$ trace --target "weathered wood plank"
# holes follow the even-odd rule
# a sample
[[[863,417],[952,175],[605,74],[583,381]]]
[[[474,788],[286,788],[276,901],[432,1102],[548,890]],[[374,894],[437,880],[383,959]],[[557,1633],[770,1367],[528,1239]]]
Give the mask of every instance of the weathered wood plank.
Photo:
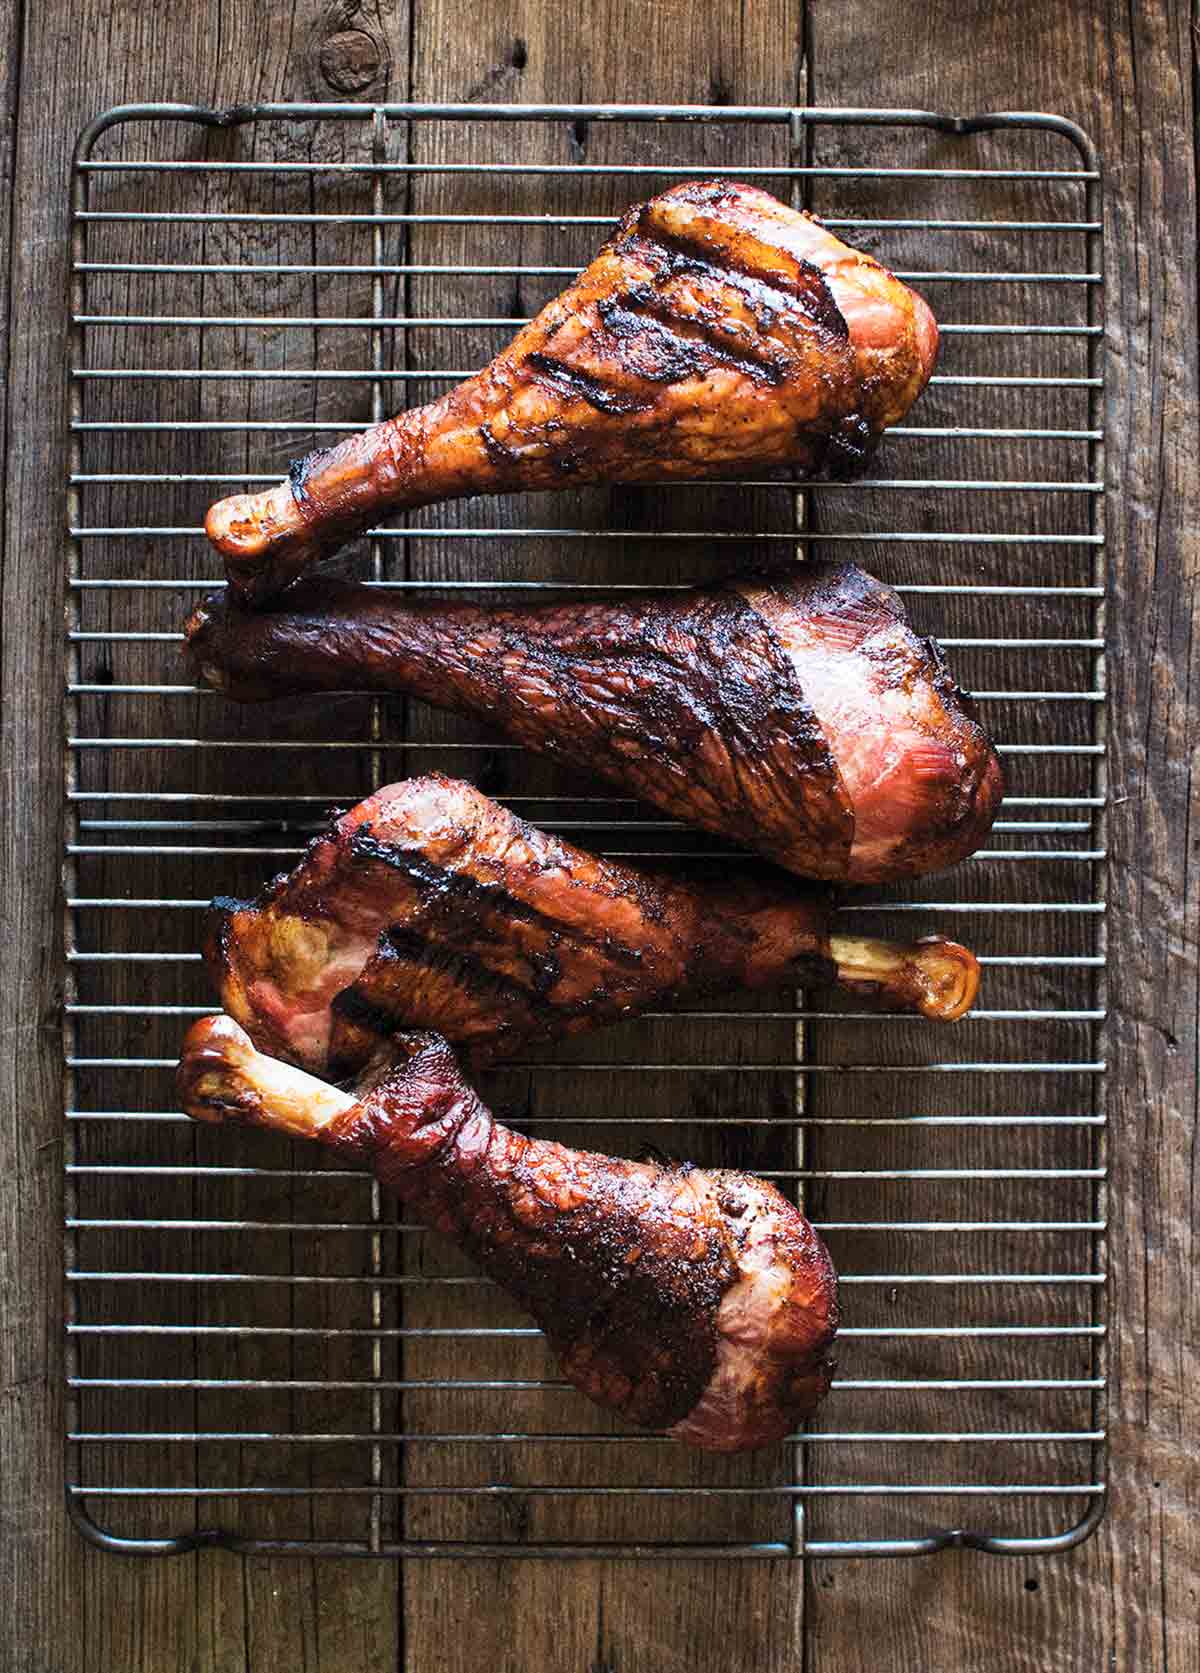
[[[1195,151],[1198,21],[1195,5],[1157,4],[1131,12],[1108,6],[1099,30],[1083,30],[1074,74],[1095,89],[1092,124],[1108,170],[1107,264],[1111,355],[1108,519],[1114,582],[1111,616],[1117,649],[1110,662],[1112,949],[1112,1323],[1110,1419],[1115,1470],[1111,1513],[1092,1554],[1097,1637],[1116,1663],[1170,1673],[1200,1660],[1196,1580],[1200,1567],[1200,1463],[1196,1456],[1194,1391],[1200,1371],[1200,1292],[1197,1287],[1197,926],[1200,916],[1196,862],[1197,646],[1200,478],[1196,249],[1200,195]]]
[[[7,7],[0,21],[0,179],[6,211],[0,219],[0,415],[0,463],[3,726],[0,730],[0,841],[5,881],[0,963],[0,1378],[0,1610],[7,1623],[7,1654],[16,1673],[45,1665],[48,1645],[64,1671],[82,1667],[84,1627],[79,1595],[84,1553],[62,1511],[61,1073],[57,1029],[61,750],[59,746],[61,605],[56,581],[61,561],[58,485],[48,454],[61,464],[60,417],[64,404],[61,326],[52,308],[30,309],[30,296],[64,296],[65,282],[60,249],[66,202],[45,189],[45,179],[64,180],[63,154],[52,124],[33,120],[28,38],[21,8]],[[55,439],[50,444],[27,423],[29,412],[42,412]],[[62,83],[48,76],[41,94],[57,104]]]

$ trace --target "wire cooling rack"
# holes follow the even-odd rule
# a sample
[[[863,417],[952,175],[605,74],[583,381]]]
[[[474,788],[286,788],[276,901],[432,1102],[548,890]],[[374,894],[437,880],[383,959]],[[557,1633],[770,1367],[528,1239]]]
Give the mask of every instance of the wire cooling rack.
[[[970,120],[888,111],[342,105],[205,110],[141,105],[107,113],[82,135],[75,166],[68,576],[66,1031],[69,1500],[77,1524],[99,1545],[154,1554],[216,1543],[251,1551],[453,1555],[826,1556],[1059,1549],[1084,1538],[1102,1515],[1104,1346],[1102,342],[1098,165],[1086,136],[1057,117],[1012,114]],[[328,809],[430,765],[464,773],[542,823],[619,854],[691,858],[713,846],[415,702],[326,699],[243,711],[191,686],[178,653],[182,616],[219,574],[199,525],[211,498],[282,475],[289,458],[433,394],[486,359],[588,259],[622,208],[675,179],[716,173],[757,180],[873,251],[927,294],[942,323],[944,350],[935,383],[860,483],[795,488],[775,481],[562,493],[431,508],[375,533],[346,563],[375,584],[416,593],[558,593],[692,582],[768,555],[845,552],[899,587],[923,631],[937,631],[1005,753],[1010,789],[989,847],[949,875],[850,904],[857,922],[901,933],[939,926],[977,944],[987,970],[980,1010],[955,1028],[861,1014],[832,999],[789,993],[644,1020],[487,1077],[485,1096],[526,1127],[614,1151],[660,1150],[754,1169],[800,1195],[841,1270],[844,1319],[836,1390],[808,1431],[751,1458],[708,1458],[619,1427],[561,1383],[539,1333],[430,1234],[403,1224],[372,1182],[270,1135],[198,1130],[174,1108],[171,1072],[183,1028],[211,1005],[197,946],[209,896],[251,891],[292,858]]]

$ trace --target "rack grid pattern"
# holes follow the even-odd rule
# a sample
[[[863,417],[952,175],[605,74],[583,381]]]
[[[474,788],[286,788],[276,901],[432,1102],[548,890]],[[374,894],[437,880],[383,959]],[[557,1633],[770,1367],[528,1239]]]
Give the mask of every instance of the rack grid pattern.
[[[1104,583],[1100,175],[1087,137],[1055,116],[787,109],[294,105],[224,111],[140,105],[106,113],[82,135],[75,166],[68,565],[66,1036],[69,1504],[86,1536],[113,1549],[157,1554],[217,1543],[244,1550],[395,1555],[900,1556],[964,1544],[993,1553],[1056,1550],[1084,1538],[1102,1515],[1104,1446]],[[952,874],[846,904],[866,929],[942,927],[977,945],[986,968],[980,1009],[951,1030],[794,992],[653,1017],[487,1077],[486,1097],[529,1129],[631,1154],[647,1146],[759,1172],[796,1192],[830,1243],[842,1280],[844,1326],[836,1391],[808,1430],[750,1459],[698,1458],[652,1435],[622,1433],[559,1380],[541,1338],[492,1290],[362,1178],[270,1136],[197,1130],[173,1107],[171,1071],[183,1028],[211,1006],[199,949],[210,895],[251,892],[294,857],[328,810],[430,765],[463,773],[540,823],[609,852],[685,866],[713,857],[717,846],[414,702],[344,698],[240,710],[191,685],[178,654],[182,617],[220,578],[199,524],[211,498],[281,476],[289,458],[433,395],[486,359],[584,264],[625,205],[675,179],[719,174],[756,180],[872,251],[926,292],[943,327],[942,363],[928,393],[857,484],[738,483],[568,492],[428,508],[373,533],[347,560],[372,585],[420,594],[563,594],[684,585],[743,564],[816,555],[852,558],[897,586],[923,631],[936,631],[1002,747],[1010,789],[989,846]]]

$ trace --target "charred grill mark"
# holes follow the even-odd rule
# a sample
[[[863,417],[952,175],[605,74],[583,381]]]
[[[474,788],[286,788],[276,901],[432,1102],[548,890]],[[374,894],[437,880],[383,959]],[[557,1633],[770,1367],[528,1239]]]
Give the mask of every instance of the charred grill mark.
[[[490,461],[500,474],[517,470],[520,464],[519,456],[496,437],[490,425],[484,422],[479,427],[479,433]]]
[[[373,998],[370,990],[364,991],[361,977],[336,995],[330,1007],[334,1016],[383,1039],[389,1038],[398,1030],[408,1026],[418,1026],[413,1020],[397,1015],[396,1007]],[[383,954],[381,948],[372,964]]]
[[[468,1015],[488,1024],[497,1037],[512,1030],[520,1016],[537,1009],[532,990],[487,965],[481,957],[465,951],[449,950],[429,943],[419,933],[396,926],[383,934],[375,956],[357,980],[335,997],[331,1008],[334,1015],[387,1039],[398,1030],[415,1027],[443,1027],[438,1018],[427,1011],[419,1017],[404,1013],[404,970],[414,970],[443,975],[455,985],[457,1004],[448,999],[446,1004],[457,1011],[457,1021]]]
[[[779,321],[793,322],[799,301],[803,315],[831,340],[849,342],[849,328],[820,270],[801,257],[786,256],[798,270],[798,280],[789,284],[788,275],[777,270],[755,271],[749,267],[723,266],[684,247],[673,249],[674,240],[660,239],[661,256],[655,263],[660,281],[682,274],[704,279],[714,286],[736,291],[764,331]]]
[[[630,364],[639,376],[653,382],[674,383],[705,374],[714,363],[736,370],[757,382],[778,387],[787,377],[786,366],[743,350],[740,354],[720,343],[702,321],[689,319],[676,313],[665,301],[643,312],[622,305],[623,299],[599,302],[598,310],[606,328],[628,350],[638,351],[638,359]]]
[[[353,857],[376,860],[404,874],[421,893],[445,892],[459,878],[420,854],[411,853],[396,845],[373,837],[370,833],[370,824],[364,823],[353,832],[348,845]],[[475,884],[476,891],[483,886]]]
[[[383,1040],[412,1027],[432,1027],[456,1034],[489,1057],[509,1037],[514,1050],[571,1031],[573,1021],[612,1022],[662,995],[651,989],[626,1003],[601,984],[572,1002],[550,999],[562,971],[555,953],[525,955],[531,976],[525,983],[515,970],[495,970],[484,955],[465,949],[449,949],[406,927],[394,927],[381,936],[377,952],[360,976],[333,999],[332,1015]],[[828,957],[816,953],[794,955],[786,976],[804,985],[830,983],[838,969]],[[699,994],[706,991],[705,965],[711,952],[696,944],[679,975],[678,991]],[[407,986],[409,972],[438,975],[454,985],[457,995],[440,992],[434,1006],[413,1010],[412,995],[422,992],[420,980]]]
[[[562,1032],[562,1022],[577,1018],[609,1019],[622,1014],[623,1007],[601,986],[583,998],[569,1003],[555,1002],[548,997],[561,972],[553,955],[548,955],[549,970],[536,955],[527,960],[532,972],[527,985],[516,972],[497,971],[481,953],[461,949],[449,949],[426,940],[419,932],[396,926],[383,933],[376,954],[357,980],[338,994],[330,1006],[335,1016],[385,1039],[402,1029],[417,1027],[449,1032],[451,1022],[457,1035],[465,1019],[482,1025],[464,1037],[477,1044],[485,1037],[495,1045],[507,1035],[514,1035],[515,1046]],[[456,992],[439,996],[438,1015],[426,1006],[417,1017],[404,1009],[412,1001],[405,984],[405,971],[427,972],[447,978]]]
[[[660,291],[640,286],[615,299],[618,305],[623,302],[663,320],[674,322],[682,318],[689,323],[699,320],[717,335],[715,340],[720,344],[722,334],[729,336],[734,334],[726,321],[728,310],[723,298],[714,299],[703,296],[703,309],[695,316],[682,315],[672,297]],[[788,299],[764,286],[736,282],[732,279],[726,281],[726,288],[734,290],[752,318],[758,331],[764,335],[768,347],[778,352],[781,343],[767,336],[792,309]],[[743,335],[740,352],[747,352]]]
[[[638,970],[643,962],[642,950],[613,938],[609,932],[595,935],[565,923],[516,896],[501,882],[485,882],[468,874],[448,870],[422,855],[413,853],[365,834],[362,827],[350,838],[349,848],[354,857],[376,860],[405,875],[419,894],[478,919],[484,912],[495,913],[509,920],[541,928],[550,946],[568,938],[579,945],[600,951],[606,957],[630,970]]]
[[[790,660],[772,627],[734,588],[715,588],[673,600],[657,598],[558,612],[554,634],[514,612],[499,626],[502,655],[474,676],[487,691],[489,713],[523,741],[594,768],[619,753],[622,781],[706,828],[730,832],[735,808],[750,809],[755,833],[770,831],[793,855],[804,849],[803,869],[836,876],[835,854],[850,851],[854,814],[823,729],[799,687]],[[509,680],[499,671],[513,663],[523,664],[566,701],[577,693],[610,686],[610,670],[622,673],[622,685],[596,713],[604,729],[589,724],[578,736],[550,735],[530,727],[528,706],[513,707]],[[663,762],[688,780],[669,800],[664,794]],[[588,721],[588,705],[576,697],[576,713]],[[772,849],[759,833],[753,845],[770,854]]]
[[[779,295],[782,311],[793,314],[797,303],[812,323],[839,340],[849,340],[848,326],[820,269],[805,259],[779,247],[780,266],[763,267],[748,259],[747,241],[735,235],[720,245],[720,264],[714,261],[705,242],[682,233],[670,233],[653,224],[651,203],[642,207],[643,218],[636,233],[625,238],[622,248],[639,255],[659,274],[687,272],[702,276],[721,286],[733,286],[747,294],[752,286]]]
[[[382,937],[379,952],[381,973],[386,963],[404,964],[445,973],[454,980],[469,1005],[487,1008],[495,1004],[515,1004],[533,1011],[544,1004],[548,986],[539,984],[535,960],[531,961],[533,977],[527,986],[513,973],[505,973],[488,964],[483,953],[459,948],[447,948],[432,944],[419,933],[401,926],[394,926]]]
[[[310,502],[307,486],[310,478],[325,461],[330,450],[318,449],[290,462],[288,476],[293,498],[299,509],[303,511],[309,508]]]
[[[610,415],[630,415],[649,409],[652,401],[622,393],[596,376],[581,370],[540,351],[533,351],[526,358],[526,364],[549,381],[557,390],[580,397],[595,409]]]
[[[793,316],[797,301],[810,321],[832,339],[849,342],[849,327],[821,270],[802,257],[787,255],[786,259],[796,266],[796,279],[776,269],[756,270],[751,266],[732,264],[724,272],[702,257],[681,251],[672,260],[673,271],[705,275],[735,287],[752,308],[756,306],[785,317]]]

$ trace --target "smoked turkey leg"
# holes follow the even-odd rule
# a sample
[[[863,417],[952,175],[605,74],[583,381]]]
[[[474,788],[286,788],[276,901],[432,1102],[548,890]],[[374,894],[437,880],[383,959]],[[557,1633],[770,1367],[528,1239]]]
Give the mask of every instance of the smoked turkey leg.
[[[198,1021],[184,1041],[177,1082],[182,1106],[198,1121],[240,1120],[319,1140],[348,1160],[373,1167],[377,1176],[424,1224],[454,1239],[478,1266],[511,1294],[545,1332],[568,1379],[590,1398],[624,1418],[704,1449],[731,1452],[767,1445],[788,1435],[827,1393],[833,1366],[827,1355],[837,1327],[836,1279],[827,1251],[805,1217],[770,1184],[745,1173],[627,1161],[522,1136],[499,1124],[461,1077],[447,1043],[435,1035],[409,1036],[410,1057],[358,1102],[310,1076],[261,1055],[231,1018]]]
[[[902,418],[933,373],[937,327],[926,303],[873,259],[849,248],[813,220],[753,186],[708,180],[680,185],[628,211],[613,237],[575,282],[539,314],[493,362],[442,397],[295,463],[289,478],[267,492],[229,497],[209,509],[206,526],[235,592],[247,601],[262,601],[390,512],[475,494],[568,487],[596,481],[630,483],[719,477],[752,468],[794,467],[802,474],[847,474],[862,465],[880,431]]]

